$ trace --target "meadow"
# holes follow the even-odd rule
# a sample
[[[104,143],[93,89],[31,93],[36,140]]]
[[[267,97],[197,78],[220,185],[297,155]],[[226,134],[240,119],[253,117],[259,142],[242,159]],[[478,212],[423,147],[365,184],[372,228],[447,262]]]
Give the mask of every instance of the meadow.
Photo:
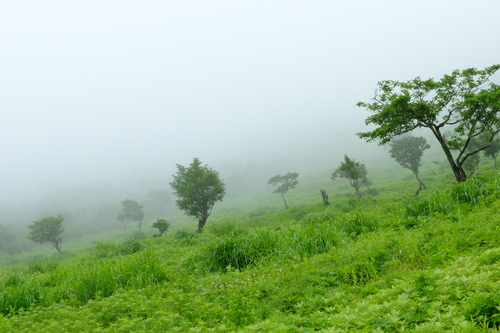
[[[366,193],[360,201],[345,181],[329,182],[330,206],[325,206],[321,200],[319,182],[306,184],[289,193],[289,210],[283,210],[280,196],[253,194],[223,204],[209,220],[203,234],[196,234],[194,221],[175,227],[162,237],[130,238],[90,241],[71,248],[60,258],[53,249],[36,257],[20,255],[0,269],[0,332],[354,332],[498,332],[500,324],[500,177],[490,164],[482,164],[476,175],[463,183],[455,184],[451,174],[426,165],[421,174],[430,188],[413,197],[417,184],[413,176],[403,169],[379,170],[372,174],[374,197]]]

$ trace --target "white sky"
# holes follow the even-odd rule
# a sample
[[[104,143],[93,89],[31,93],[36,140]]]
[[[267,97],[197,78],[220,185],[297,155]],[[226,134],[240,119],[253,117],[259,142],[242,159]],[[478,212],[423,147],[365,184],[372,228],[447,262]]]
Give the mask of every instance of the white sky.
[[[500,62],[500,0],[445,0],[271,1],[123,1],[49,1],[2,0],[0,6],[0,199],[26,194],[52,184],[76,183],[142,170],[153,172],[172,169],[176,163],[187,164],[196,156],[210,165],[220,160],[244,159],[293,153],[298,160],[321,145],[321,154],[343,155],[357,139],[354,134],[365,129],[363,121],[367,113],[354,104],[372,98],[377,81],[387,79],[408,80],[417,76],[438,78],[452,70],[473,67],[482,68]]]

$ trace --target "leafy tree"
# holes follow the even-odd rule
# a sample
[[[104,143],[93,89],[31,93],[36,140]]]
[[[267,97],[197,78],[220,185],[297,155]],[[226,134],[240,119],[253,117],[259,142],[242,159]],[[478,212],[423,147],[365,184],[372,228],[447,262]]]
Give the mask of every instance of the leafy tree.
[[[157,221],[153,223],[152,228],[154,228],[158,229],[159,233],[158,237],[161,237],[163,234],[164,233],[168,231],[170,224],[166,219],[157,219]]]
[[[332,174],[331,179],[334,180],[338,178],[344,178],[349,180],[351,186],[355,189],[357,198],[361,199],[362,196],[359,190],[363,182],[367,182],[367,171],[365,165],[355,161],[356,160],[351,159],[346,155],[344,155],[344,160],[336,170]]]
[[[31,230],[29,234],[28,238],[35,242],[40,243],[44,243],[48,242],[52,244],[58,252],[62,255],[61,247],[62,245],[62,240],[61,233],[63,232],[62,223],[64,219],[62,215],[55,217],[50,217],[42,218],[41,220],[35,221],[30,225],[28,226]]]
[[[389,152],[391,157],[397,161],[403,168],[406,168],[412,171],[420,185],[414,196],[418,195],[421,189],[427,189],[426,185],[419,177],[419,168],[421,165],[421,160],[424,150],[431,148],[424,137],[416,137],[409,135],[392,141],[389,143],[390,147]]]
[[[220,178],[218,172],[208,167],[207,165],[203,166],[198,158],[194,158],[193,162],[187,167],[177,164],[177,173],[173,175],[174,180],[170,184],[177,198],[176,203],[179,208],[185,212],[188,216],[192,216],[198,218],[198,233],[202,232],[205,225],[215,203],[222,200],[225,194],[225,184]]]
[[[496,170],[498,169],[497,158],[500,151],[500,139],[496,139],[492,140],[490,144],[483,152],[484,156],[490,157],[493,159],[494,163],[494,169]]]
[[[140,230],[145,216],[144,207],[135,200],[126,199],[122,201],[122,213],[118,214],[117,219],[121,221],[125,221],[125,220],[137,222]]]
[[[285,199],[284,194],[290,190],[295,188],[298,183],[297,179],[300,173],[294,172],[289,172],[284,175],[277,175],[269,179],[268,184],[275,186],[279,186],[272,193],[281,193],[286,209],[290,209],[289,208]]]
[[[500,86],[488,81],[490,77],[499,69],[500,65],[494,65],[481,70],[471,68],[460,71],[456,70],[437,81],[433,79],[422,80],[418,77],[407,82],[389,81],[380,81],[372,103],[359,102],[357,105],[375,113],[365,120],[366,125],[372,124],[377,126],[374,130],[356,134],[361,138],[370,141],[379,140],[380,145],[390,141],[395,137],[412,131],[417,128],[428,128],[438,141],[458,182],[463,181],[468,177],[462,166],[468,158],[486,149],[500,130]],[[485,144],[471,151],[468,147],[472,139],[484,133],[488,133],[488,139]],[[445,126],[451,126],[453,133],[450,137],[446,137],[443,133]],[[458,152],[455,158],[452,153],[453,149]]]

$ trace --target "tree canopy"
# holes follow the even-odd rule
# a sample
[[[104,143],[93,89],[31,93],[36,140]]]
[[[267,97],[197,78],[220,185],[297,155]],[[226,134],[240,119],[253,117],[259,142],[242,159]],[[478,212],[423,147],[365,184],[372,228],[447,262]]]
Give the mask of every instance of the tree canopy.
[[[127,220],[130,221],[137,222],[140,230],[145,214],[143,205],[134,200],[127,199],[122,201],[122,213],[118,214],[117,219],[121,221]]]
[[[62,223],[64,219],[62,215],[55,217],[49,217],[43,218],[37,221],[33,221],[31,225],[27,226],[31,229],[28,238],[35,242],[40,243],[44,243],[48,242],[52,244],[58,252],[62,255],[62,240],[61,233],[63,232]]]
[[[179,208],[184,211],[186,215],[194,217],[198,219],[198,233],[202,232],[207,220],[211,213],[213,207],[217,201],[221,201],[225,195],[225,183],[219,178],[219,173],[206,165],[204,167],[198,158],[194,158],[193,162],[187,167],[177,164],[177,173],[173,175],[174,180],[170,184],[177,198],[176,203]]]
[[[406,168],[412,171],[420,185],[415,195],[418,195],[421,189],[427,189],[426,185],[419,177],[419,168],[421,165],[421,160],[424,150],[431,148],[424,137],[416,137],[409,135],[393,140],[389,143],[390,147],[389,152],[391,157],[397,161],[403,168]]]
[[[344,178],[349,180],[351,186],[355,189],[357,198],[361,199],[362,196],[359,190],[360,188],[360,183],[368,183],[367,177],[367,170],[364,164],[359,163],[345,155],[344,156],[344,160],[336,170],[332,174],[331,179],[334,180],[338,178]]]
[[[489,146],[483,152],[485,156],[490,157],[493,159],[494,163],[494,169],[497,170],[498,168],[497,158],[500,151],[500,139],[497,138],[492,141],[491,142]]]
[[[300,173],[294,172],[289,172],[284,175],[277,175],[269,179],[268,184],[278,187],[272,193],[281,193],[286,209],[290,209],[289,208],[285,199],[284,194],[290,190],[295,188],[298,183],[297,179]]]
[[[158,229],[159,233],[157,236],[161,237],[164,233],[168,231],[170,224],[166,219],[157,219],[157,221],[152,224],[152,228],[154,228]]]
[[[494,65],[481,70],[471,68],[463,70],[455,70],[449,75],[445,75],[439,80],[429,79],[424,81],[418,77],[406,82],[402,82],[387,80],[378,82],[378,86],[372,103],[358,102],[358,106],[363,107],[374,113],[365,120],[366,125],[376,125],[375,129],[371,131],[358,133],[359,137],[369,141],[378,140],[381,145],[390,141],[395,137],[412,131],[418,128],[428,128],[437,139],[443,151],[458,182],[464,181],[467,177],[463,167],[464,162],[471,156],[487,148],[491,142],[500,130],[500,86],[489,81],[490,77],[499,69],[500,65]],[[468,150],[471,139],[479,136],[487,132],[489,136],[485,144],[474,150]],[[445,137],[443,131],[445,127],[449,127],[453,134],[449,137]],[[453,149],[457,152],[455,157],[452,153]]]

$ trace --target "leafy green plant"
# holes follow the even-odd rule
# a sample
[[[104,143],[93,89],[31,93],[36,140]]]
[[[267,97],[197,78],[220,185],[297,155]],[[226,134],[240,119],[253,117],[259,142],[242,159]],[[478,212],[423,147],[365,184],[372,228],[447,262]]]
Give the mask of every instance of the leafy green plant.
[[[481,176],[475,176],[470,178],[466,181],[462,183],[456,185],[452,188],[450,193],[452,198],[457,202],[462,203],[468,204],[472,206],[476,205],[485,200],[489,197],[494,195],[498,198],[500,190],[498,186],[499,182],[497,176],[492,177],[487,175],[483,175]]]
[[[411,198],[404,201],[405,209],[405,217],[427,217],[439,214],[446,214],[450,212],[453,208],[446,196],[439,191],[437,191],[431,195]]]

